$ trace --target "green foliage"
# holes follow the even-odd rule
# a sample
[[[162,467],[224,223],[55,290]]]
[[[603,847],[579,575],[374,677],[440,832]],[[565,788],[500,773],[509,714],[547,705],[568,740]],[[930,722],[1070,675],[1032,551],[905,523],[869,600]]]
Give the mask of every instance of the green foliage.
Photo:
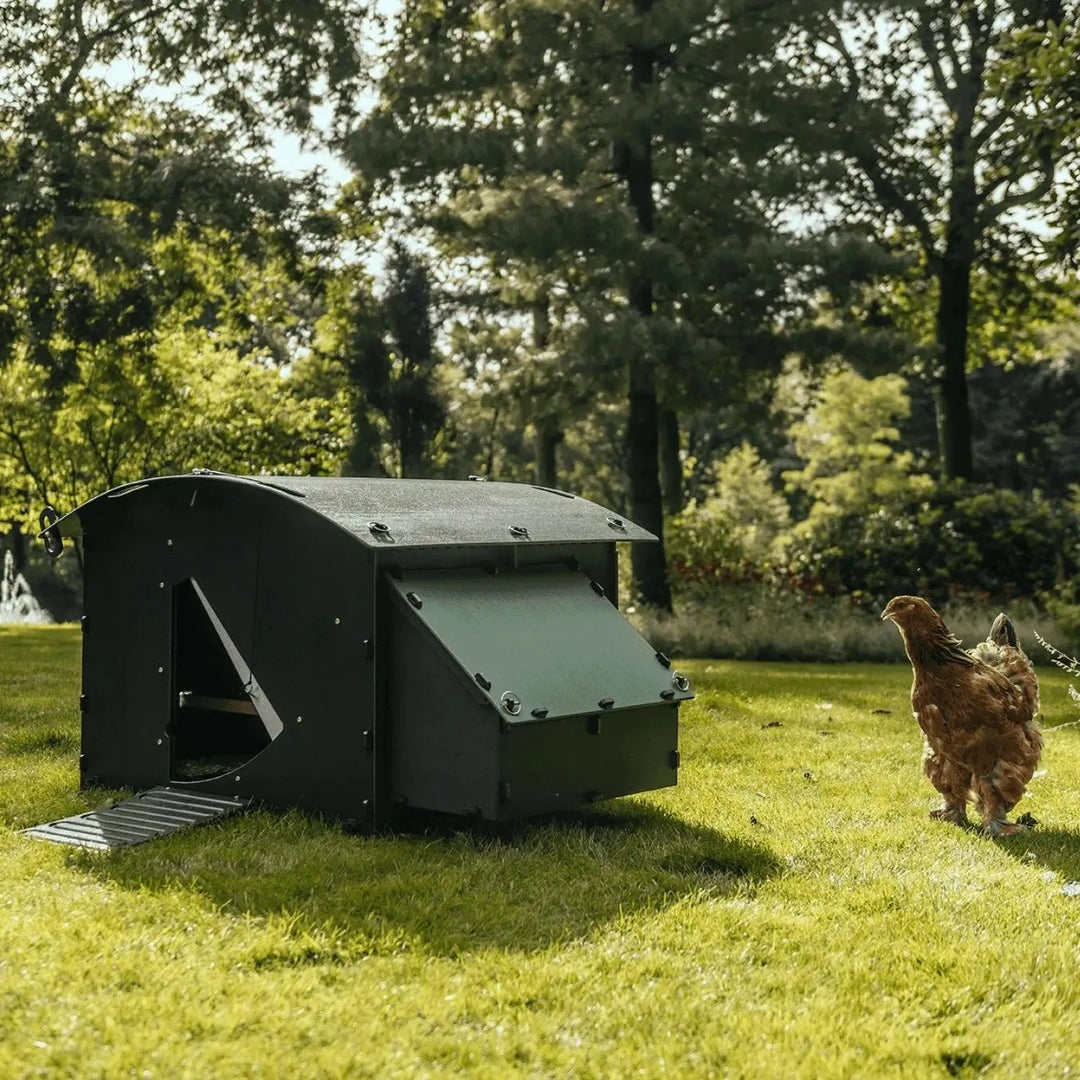
[[[786,507],[772,486],[769,468],[749,449],[738,450],[717,473],[722,480],[714,495],[672,523],[673,585],[691,608],[714,599],[717,610],[732,612],[724,597],[735,588],[743,609],[776,606],[793,612],[825,597],[837,597],[869,611],[878,611],[893,594],[922,594],[938,605],[965,594],[1003,605],[1024,598],[1046,600],[1072,641],[1067,606],[1073,601],[1060,587],[1080,573],[1080,515],[1068,500],[988,486],[938,483],[912,471],[913,454],[894,447],[909,407],[903,379],[895,375],[868,379],[844,369],[827,375],[801,406],[806,412],[787,429],[804,466],[784,473],[789,487],[804,499],[800,518],[785,528]],[[787,405],[794,410],[801,392],[792,381]],[[764,532],[746,533],[747,523]]]
[[[1059,180],[1060,197],[1055,208],[1054,222],[1058,229],[1056,248],[1075,265],[1080,246],[1080,203],[1078,199],[1077,150],[1080,131],[1080,10],[1074,2],[1057,4],[1045,24],[1028,27],[1015,35],[1009,57],[994,74],[995,88],[1000,94],[1019,84],[1026,89],[1035,107],[1028,110],[1023,118],[1026,133],[1034,145],[1049,145],[1062,148],[1066,152]]]
[[[427,264],[400,244],[394,244],[387,265],[385,295],[375,298],[366,279],[353,286],[351,293],[338,299],[321,319],[322,346],[330,351],[348,378],[353,404],[353,438],[343,469],[350,475],[429,476],[435,460],[434,444],[446,417],[438,374],[441,358],[435,344],[434,300]],[[341,282],[349,284],[349,275],[344,275]]]
[[[791,340],[818,351],[840,348],[843,332],[803,335],[800,320],[813,294],[881,271],[881,254],[848,231],[787,227],[784,214],[821,181],[820,145],[811,134],[769,120],[790,107],[790,54],[779,45],[792,24],[807,18],[814,5],[766,4],[765,9],[697,2],[537,5],[529,0],[496,3],[476,0],[448,7],[408,4],[394,25],[379,105],[343,142],[345,155],[372,180],[370,196],[397,211],[404,201],[410,226],[430,238],[445,260],[450,290],[468,321],[498,317],[523,332],[521,345],[499,356],[500,411],[533,427],[541,453],[555,441],[567,467],[570,425],[618,407],[634,365],[653,370],[659,399],[684,414],[739,398],[777,368]],[[652,468],[628,469],[630,487]],[[624,451],[632,462],[639,441],[635,436]],[[593,469],[619,467],[610,457]]]
[[[1069,650],[1075,655],[1080,649],[1080,575],[1074,573],[1068,576],[1063,575],[1041,597],[1048,611],[1061,628],[1061,634],[1056,639],[1049,634],[1045,635],[1052,643]],[[1080,519],[1080,486],[1074,485],[1067,505],[1076,517]],[[1074,549],[1068,553],[1073,560],[1080,561],[1080,554]]]
[[[240,355],[226,344],[211,341],[199,330],[178,329],[163,334],[148,360],[132,361],[122,354],[81,358],[76,375],[59,391],[50,389],[46,372],[26,359],[14,360],[0,370],[0,459],[6,466],[9,487],[3,512],[9,519],[33,523],[43,501],[70,508],[106,488],[148,476],[182,472],[199,465],[243,473],[326,473],[343,455],[347,436],[346,402],[307,393],[302,366],[289,374]]]
[[[1000,228],[971,272],[966,365],[969,376],[989,366],[1010,369],[1018,364],[1038,364],[1049,359],[1054,328],[1071,322],[1075,315],[1075,281],[1048,263],[1041,242],[1020,231]],[[891,335],[893,341],[903,341],[908,351],[903,370],[932,385],[939,366],[936,321],[940,287],[923,254],[889,278],[856,288],[839,317]],[[863,371],[896,370],[898,358],[895,346],[890,353],[864,361],[853,358]],[[981,414],[973,409],[976,425]],[[898,246],[904,239],[897,236],[894,241]]]
[[[970,594],[1005,603],[1018,597],[1037,597],[1080,571],[1080,520],[1068,505],[1040,496],[962,484],[942,484],[929,494],[896,498],[862,510],[830,517],[795,539],[785,554],[788,568],[815,579],[827,593],[848,595],[870,608],[878,608],[894,594],[919,594],[938,604],[953,596]]]
[[[680,594],[708,592],[712,586],[727,579],[747,564],[760,564],[768,560],[777,539],[790,525],[790,514],[786,499],[775,489],[770,468],[752,445],[743,442],[714,467],[714,482],[709,494],[701,501],[691,500],[686,509],[669,523],[667,531],[672,583]]]
[[[1046,115],[1045,81],[1032,79],[1015,58],[1018,42],[1047,33],[1074,4],[969,2],[960,18],[954,4],[937,0],[927,3],[856,4],[823,11],[814,31],[804,37],[806,79],[821,93],[836,151],[851,164],[851,179],[841,200],[856,219],[874,223],[888,241],[900,229],[905,248],[918,251],[934,287],[911,286],[917,321],[933,330],[923,337],[925,370],[935,384],[942,475],[972,479],[972,431],[965,382],[973,343],[981,349],[974,363],[985,362],[1002,343],[1012,344],[1026,336],[1013,320],[1017,310],[1037,305],[1044,290],[1035,278],[1042,260],[1034,223],[1063,194],[1054,171],[1072,151],[1068,129]],[[973,322],[979,330],[976,342],[968,341]],[[993,298],[992,312],[981,302],[988,295]]]
[[[5,33],[0,41],[0,68],[8,79],[5,96],[23,115],[41,117],[77,98],[89,80],[108,69],[114,80],[130,73],[122,92],[130,98],[152,87],[202,96],[208,114],[236,120],[238,133],[258,141],[269,133],[259,129],[268,111],[278,123],[301,128],[310,125],[313,108],[320,103],[320,81],[328,81],[344,93],[356,87],[361,71],[361,32],[367,12],[344,0],[198,0],[182,4],[161,0],[23,0],[5,7]]]
[[[817,400],[803,418],[788,428],[795,452],[805,463],[802,468],[784,473],[789,489],[804,493],[809,502],[808,514],[795,530],[797,534],[813,534],[831,517],[864,513],[875,506],[904,494],[916,497],[929,491],[932,481],[926,476],[912,475],[913,453],[894,448],[900,433],[897,424],[907,416],[910,408],[903,377],[889,374],[868,380],[851,371],[839,370],[824,377]]]
[[[286,179],[274,171],[267,153],[268,118],[295,128],[307,125],[319,75],[332,72],[345,84],[357,76],[356,15],[336,1],[237,4],[211,0],[178,6],[149,0],[29,0],[8,10],[0,56],[6,89],[0,97],[0,519],[26,524],[44,500],[67,507],[114,483],[200,465],[243,471],[327,471],[337,464],[345,448],[343,398],[315,375],[310,343],[318,277],[311,265],[325,254],[325,233],[319,226],[320,185],[310,178]]]

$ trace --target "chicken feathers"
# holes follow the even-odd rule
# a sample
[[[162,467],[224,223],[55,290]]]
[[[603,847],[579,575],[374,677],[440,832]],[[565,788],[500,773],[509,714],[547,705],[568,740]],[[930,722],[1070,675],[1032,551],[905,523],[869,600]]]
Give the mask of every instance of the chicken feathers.
[[[996,618],[986,640],[967,652],[930,605],[920,597],[900,596],[891,599],[881,615],[898,626],[913,672],[912,709],[925,738],[924,772],[945,803],[930,816],[966,825],[968,800],[973,799],[987,835],[1013,834],[1023,826],[1006,821],[1007,814],[1020,799],[1038,764],[1043,740],[1033,721],[1039,710],[1039,690],[1034,668],[1020,647],[1013,624],[1003,613]]]

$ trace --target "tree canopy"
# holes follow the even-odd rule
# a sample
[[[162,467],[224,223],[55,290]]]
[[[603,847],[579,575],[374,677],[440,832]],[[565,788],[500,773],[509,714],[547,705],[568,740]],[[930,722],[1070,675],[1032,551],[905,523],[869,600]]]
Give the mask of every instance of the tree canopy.
[[[226,470],[505,478],[573,488],[626,514],[664,539],[692,530],[674,545],[681,568],[713,531],[754,561],[788,557],[799,543],[810,562],[875,507],[938,495],[969,507],[950,482],[987,482],[1064,499],[1080,472],[1070,441],[1075,423],[1078,89],[1075,3],[908,0],[406,0],[386,17],[345,1],[30,0],[11,9],[0,54],[0,519],[23,531],[42,500],[70,504],[114,483],[200,465]],[[631,556],[634,599],[662,609],[673,602],[665,543],[636,546]],[[283,166],[274,142],[285,131],[340,158],[352,175],[341,187]]]

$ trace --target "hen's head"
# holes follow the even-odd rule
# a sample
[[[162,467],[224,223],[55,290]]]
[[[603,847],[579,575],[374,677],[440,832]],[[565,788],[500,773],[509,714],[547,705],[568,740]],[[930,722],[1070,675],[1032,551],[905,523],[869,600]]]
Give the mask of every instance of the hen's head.
[[[927,633],[944,629],[944,622],[927,601],[920,597],[901,595],[891,599],[881,613],[882,620],[888,620],[897,625],[901,632],[910,631]]]
[[[961,649],[959,640],[953,636],[941,618],[928,602],[920,597],[901,595],[890,600],[880,617],[892,621],[900,630],[908,655],[912,662],[921,661],[956,662],[970,664],[971,660]]]

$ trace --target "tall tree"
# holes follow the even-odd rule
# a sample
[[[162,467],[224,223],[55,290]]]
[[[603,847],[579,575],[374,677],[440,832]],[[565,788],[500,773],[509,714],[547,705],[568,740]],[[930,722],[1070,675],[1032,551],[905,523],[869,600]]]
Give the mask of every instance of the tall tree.
[[[628,508],[635,519],[662,536],[663,514],[659,477],[659,386],[671,410],[701,400],[701,388],[720,398],[737,393],[744,369],[775,366],[783,350],[752,347],[779,332],[795,298],[807,293],[826,245],[796,242],[783,217],[806,168],[788,130],[762,118],[781,112],[790,57],[778,50],[792,19],[804,19],[816,3],[716,3],[711,0],[576,0],[552,6],[527,0],[475,0],[448,4],[406,3],[389,52],[379,107],[343,144],[351,161],[411,209],[410,223],[520,312],[547,296],[563,375],[590,388],[596,407],[616,387],[625,402]],[[643,601],[665,608],[670,602],[662,544],[634,551],[634,589]],[[539,418],[549,408],[553,380],[536,380]]]
[[[266,164],[267,118],[300,127],[307,121],[319,73],[356,71],[356,49],[345,44],[356,23],[346,4],[326,2],[237,5],[215,0],[176,4],[144,0],[28,0],[5,10],[5,33],[0,40],[0,362],[2,384],[0,453],[17,473],[31,479],[38,498],[80,498],[96,487],[214,457],[218,466],[260,469],[271,462],[314,462],[335,438],[306,431],[310,452],[292,442],[290,452],[280,456],[272,428],[297,430],[291,392],[302,382],[281,366],[301,358],[304,332],[302,275],[310,253],[298,227],[315,188],[275,176]],[[207,113],[176,103],[182,93],[203,98]],[[257,427],[262,428],[264,455],[244,439]],[[26,504],[26,491],[16,482],[6,497]],[[204,429],[201,441],[189,439],[196,414]],[[310,420],[321,410],[304,391],[296,398],[312,405]]]
[[[849,193],[846,210],[907,231],[936,287],[933,378],[941,469],[945,477],[973,477],[972,423],[967,380],[973,270],[999,251],[1016,251],[1015,235],[1028,230],[1054,193],[1055,167],[1064,151],[1061,135],[1046,114],[1047,100],[1010,61],[1025,33],[1044,30],[1071,6],[1061,0],[1042,2],[903,0],[889,3],[845,3],[820,18],[817,28],[803,39],[804,49],[816,59],[806,66],[822,90],[817,119],[801,117],[836,134],[836,152],[852,163],[861,182]]]
[[[614,141],[614,170],[625,182],[626,195],[644,246],[654,238],[656,203],[654,188],[652,110],[657,61],[661,50],[665,52],[673,45],[645,23],[654,6],[654,0],[634,0],[633,10],[638,24],[628,42],[630,100],[628,110],[634,121]],[[627,457],[631,516],[642,526],[662,537],[664,509],[658,466],[660,449],[659,409],[654,357],[640,354],[630,359],[628,377]],[[644,601],[665,609],[671,608],[671,596],[663,545],[638,545],[632,546],[632,568]],[[654,272],[643,259],[632,270],[627,290],[629,305],[647,327],[654,316],[655,293]]]
[[[365,284],[355,290],[346,309],[336,315],[346,323],[339,352],[354,392],[353,442],[345,465],[351,475],[379,474],[412,477],[428,475],[434,470],[431,455],[433,441],[446,417],[437,374],[442,359],[435,342],[436,320],[429,270],[424,260],[399,243],[393,245],[386,267],[386,288],[383,297],[375,299]]]

